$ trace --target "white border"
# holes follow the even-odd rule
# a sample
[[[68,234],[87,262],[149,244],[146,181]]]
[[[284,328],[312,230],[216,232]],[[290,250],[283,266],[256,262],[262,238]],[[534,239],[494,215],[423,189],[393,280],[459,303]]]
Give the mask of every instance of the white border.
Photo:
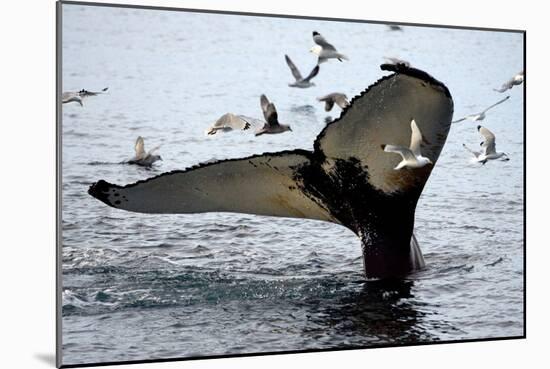
[[[1,367],[10,368],[33,368],[52,367],[55,348],[55,59],[55,2],[51,0],[21,0],[4,4],[1,14],[2,62],[2,150],[5,159],[2,168],[2,236],[0,262],[2,305],[0,316],[2,347]],[[280,0],[269,2],[234,0],[230,3],[211,0],[194,1],[172,0],[125,0],[131,4],[330,17],[500,28],[527,29],[528,118],[527,122],[528,162],[528,311],[527,340],[490,342],[274,356],[132,365],[131,368],[254,368],[307,367],[330,368],[346,366],[376,367],[441,368],[487,367],[512,368],[528,366],[530,362],[548,362],[542,355],[547,346],[546,331],[548,324],[545,296],[547,288],[548,237],[543,232],[547,226],[546,167],[541,150],[545,147],[550,123],[545,109],[548,84],[545,49],[547,49],[546,9],[543,5],[507,4],[501,1],[476,1],[464,0],[459,2],[394,0],[385,2],[364,2],[345,0],[326,2]]]

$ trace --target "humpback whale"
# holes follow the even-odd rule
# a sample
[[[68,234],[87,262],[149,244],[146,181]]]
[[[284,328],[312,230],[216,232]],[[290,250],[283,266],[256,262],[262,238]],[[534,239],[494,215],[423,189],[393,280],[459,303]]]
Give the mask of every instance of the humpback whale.
[[[398,155],[390,155],[379,148],[388,142],[405,147],[409,145],[411,134],[411,119],[416,120],[423,136],[422,151],[435,164],[447,138],[453,113],[453,100],[447,87],[424,71],[400,65],[382,64],[381,69],[392,73],[383,77],[353,99],[337,119],[327,124],[314,141],[314,151],[299,149],[268,153],[198,165],[184,170],[177,170],[122,186],[100,180],[90,186],[88,193],[109,206],[129,211],[155,214],[172,213],[234,212],[260,215],[311,219],[331,222],[347,227],[359,237],[362,248],[364,271],[368,278],[387,278],[402,277],[421,265],[423,260],[413,233],[416,204],[433,167],[393,169],[401,159]]]

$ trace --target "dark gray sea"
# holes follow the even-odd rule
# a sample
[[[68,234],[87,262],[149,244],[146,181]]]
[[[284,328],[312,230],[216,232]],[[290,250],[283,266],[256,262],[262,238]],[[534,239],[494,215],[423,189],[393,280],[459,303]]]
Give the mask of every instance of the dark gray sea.
[[[507,152],[511,161],[474,164],[462,143],[476,148],[481,140],[472,121],[452,126],[446,145],[417,205],[415,231],[428,266],[400,282],[365,281],[359,241],[353,233],[342,226],[316,221],[221,213],[182,215],[145,215],[113,209],[87,195],[88,186],[101,178],[121,185],[206,161],[298,148],[309,149],[328,117],[339,117],[339,110],[327,114],[315,98],[337,90],[353,97],[385,74],[379,68],[384,56],[401,57],[448,85],[455,102],[455,118],[480,111],[505,96],[492,90],[523,69],[523,34],[405,26],[402,31],[391,31],[384,25],[63,5],[63,91],[109,87],[108,94],[86,99],[83,106],[67,103],[62,110],[62,334],[63,364],[336,348],[517,336],[523,334],[523,208],[523,85],[508,91],[512,98],[490,111],[483,124],[497,135],[497,150]],[[276,104],[281,122],[290,123],[294,132],[256,137],[246,132],[231,132],[207,138],[203,131],[226,111],[261,118],[259,97],[263,92]],[[312,89],[292,89],[287,86],[293,79],[283,57],[286,52],[306,75],[317,61],[310,52],[313,30],[319,31],[351,60],[324,63]],[[149,169],[119,163],[131,157],[136,136],[144,136],[147,149],[159,145],[163,161]]]

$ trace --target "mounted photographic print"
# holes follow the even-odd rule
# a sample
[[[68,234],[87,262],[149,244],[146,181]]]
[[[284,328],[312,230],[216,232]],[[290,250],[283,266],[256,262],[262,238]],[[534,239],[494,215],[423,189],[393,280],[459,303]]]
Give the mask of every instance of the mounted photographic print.
[[[66,2],[58,2],[58,367],[367,348],[525,337],[525,210],[524,31],[483,29],[305,17]]]

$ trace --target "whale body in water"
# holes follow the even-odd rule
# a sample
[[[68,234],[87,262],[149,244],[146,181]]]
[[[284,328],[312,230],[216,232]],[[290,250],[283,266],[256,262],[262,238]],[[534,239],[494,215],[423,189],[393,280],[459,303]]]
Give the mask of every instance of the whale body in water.
[[[423,71],[403,65],[382,64],[381,68],[394,73],[383,77],[353,99],[337,119],[327,124],[315,140],[313,152],[300,149],[255,155],[243,158],[224,160],[166,173],[144,180],[122,186],[101,180],[90,186],[88,193],[110,206],[127,211],[158,214],[174,213],[234,212],[270,216],[314,219],[343,225],[353,231],[361,240],[364,269],[367,278],[387,278],[404,276],[422,265],[423,259],[413,233],[415,210],[420,195],[434,165],[393,170],[402,157],[384,152],[381,146],[387,143],[408,147],[411,137],[411,119],[415,120],[423,136],[421,152],[435,164],[447,138],[453,113],[453,100],[446,86]]]

